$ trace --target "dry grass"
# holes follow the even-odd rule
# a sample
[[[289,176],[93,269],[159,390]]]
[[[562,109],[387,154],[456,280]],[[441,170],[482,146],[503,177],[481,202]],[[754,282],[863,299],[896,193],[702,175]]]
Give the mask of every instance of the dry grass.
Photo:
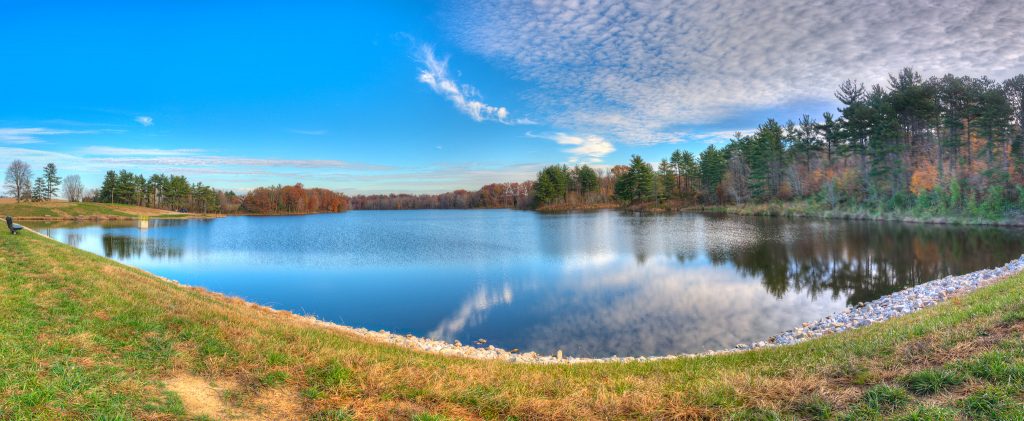
[[[16,202],[12,199],[0,199],[0,215],[9,215],[18,220],[103,220],[151,218],[175,218],[192,217],[197,215],[131,205],[88,202],[51,201],[37,202]]]
[[[1012,317],[1024,301],[1024,276],[1018,276],[961,299],[878,325],[794,346],[729,355],[639,363],[540,366],[448,358],[374,343],[328,327],[314,325],[306,319],[193,288],[177,286],[142,271],[31,234],[0,237],[0,389],[0,417],[89,418],[101,416],[158,419],[206,416],[227,419],[281,419],[285,417],[332,419],[401,419],[440,414],[456,419],[707,419],[764,414],[803,416],[812,395],[837,412],[857,410],[865,390],[877,384],[898,385],[903,375],[924,369],[959,364],[990,351],[1024,346],[1023,321]],[[959,400],[993,383],[975,378],[946,393],[915,399],[914,403],[958,408]],[[1008,364],[1021,364],[1024,355],[1012,354]]]

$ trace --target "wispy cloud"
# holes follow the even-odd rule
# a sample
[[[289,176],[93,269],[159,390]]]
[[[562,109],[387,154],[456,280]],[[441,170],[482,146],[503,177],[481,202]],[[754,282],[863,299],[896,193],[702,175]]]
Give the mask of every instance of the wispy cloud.
[[[104,146],[90,146],[82,149],[82,153],[86,155],[99,156],[173,156],[194,155],[203,151],[202,149],[167,149],[145,148],[128,148]]]
[[[0,128],[0,143],[13,144],[25,144],[42,143],[40,137],[45,136],[72,134],[78,134],[95,133],[94,131],[80,130],[69,130],[46,128],[40,128]]]
[[[147,127],[151,126],[154,122],[153,118],[149,116],[143,116],[145,115],[141,116],[137,116],[134,120],[143,126]]]
[[[753,134],[758,129],[737,129],[735,130],[728,130],[714,131],[702,133],[692,133],[683,135],[684,138],[688,140],[694,140],[710,144],[723,144],[734,138],[739,134],[739,136],[747,136]]]
[[[563,151],[571,155],[568,161],[573,163],[577,162],[594,163],[598,163],[602,161],[603,157],[615,151],[615,147],[612,143],[600,136],[592,135],[572,135],[564,133],[544,134],[539,134],[527,133],[527,136],[537,138],[552,140],[561,145],[573,146]]]
[[[819,103],[832,102],[834,89],[847,77],[870,83],[884,83],[887,74],[908,65],[928,76],[947,72],[1004,78],[1024,71],[1024,10],[1018,0],[965,1],[941,0],[872,1],[869,8],[858,2],[831,0],[816,2],[789,0],[758,8],[743,2],[709,2],[696,0],[636,2],[597,0],[590,1],[510,2],[465,2],[450,9],[449,26],[459,44],[511,70],[518,77],[535,83],[538,87],[527,95],[545,121],[578,132],[608,134],[618,141],[642,144],[686,140],[679,127],[718,122],[746,110],[761,109],[808,100]]]
[[[363,164],[337,160],[311,159],[272,159],[220,156],[169,156],[133,156],[92,158],[92,161],[120,165],[147,166],[192,167],[238,166],[257,167],[287,167],[292,168],[315,169],[382,170],[394,169],[389,166]]]
[[[417,59],[423,65],[418,80],[427,85],[436,93],[440,94],[454,104],[457,109],[466,114],[476,121],[495,121],[507,124],[534,124],[528,119],[510,119],[508,110],[504,107],[488,105],[479,100],[480,94],[473,86],[466,84],[459,85],[448,73],[448,58],[438,59],[432,47],[423,44],[420,49]]]

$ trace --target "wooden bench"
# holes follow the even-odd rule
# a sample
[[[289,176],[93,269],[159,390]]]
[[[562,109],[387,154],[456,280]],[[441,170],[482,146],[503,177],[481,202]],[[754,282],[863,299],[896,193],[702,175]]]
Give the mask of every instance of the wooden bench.
[[[7,226],[11,233],[12,234],[17,234],[18,231],[23,229],[24,228],[20,225],[16,224],[13,223],[13,218],[10,216],[6,216],[6,220]]]

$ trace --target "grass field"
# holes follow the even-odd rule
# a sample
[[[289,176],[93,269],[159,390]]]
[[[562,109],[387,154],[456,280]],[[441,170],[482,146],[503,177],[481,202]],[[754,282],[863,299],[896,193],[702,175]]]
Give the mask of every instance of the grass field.
[[[36,202],[16,202],[12,199],[0,199],[0,215],[9,215],[18,220],[56,220],[79,219],[126,219],[149,218],[178,218],[195,217],[196,215],[130,205],[87,202],[70,202],[58,201]]]
[[[1024,419],[1024,276],[1016,276],[963,297],[888,322],[791,346],[718,356],[650,362],[542,366],[447,358],[374,343],[292,316],[192,288],[179,286],[143,272],[27,232],[22,235],[0,235],[0,419],[417,419],[679,419],[694,418],[751,419]]]

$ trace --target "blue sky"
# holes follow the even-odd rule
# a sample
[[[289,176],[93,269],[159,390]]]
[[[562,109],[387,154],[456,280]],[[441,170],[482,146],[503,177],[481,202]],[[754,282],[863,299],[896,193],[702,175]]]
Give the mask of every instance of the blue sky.
[[[750,130],[769,116],[784,120],[835,109],[832,90],[847,77],[875,84],[905,65],[913,65],[926,76],[948,72],[1006,77],[1024,70],[1020,10],[1011,2],[994,1],[980,7],[950,1],[935,10],[902,2],[861,10],[840,1],[830,7],[790,5],[751,11],[728,3],[709,8],[707,2],[623,3],[599,0],[585,6],[573,2],[542,4],[511,2],[174,2],[0,2],[0,162],[20,157],[38,168],[54,161],[64,175],[79,173],[88,187],[95,187],[106,169],[184,174],[217,187],[243,191],[259,185],[301,182],[354,194],[378,192],[435,192],[531,178],[541,166],[553,163],[590,163],[600,167],[624,162],[634,153],[656,161],[677,148],[698,151],[738,130]]]

